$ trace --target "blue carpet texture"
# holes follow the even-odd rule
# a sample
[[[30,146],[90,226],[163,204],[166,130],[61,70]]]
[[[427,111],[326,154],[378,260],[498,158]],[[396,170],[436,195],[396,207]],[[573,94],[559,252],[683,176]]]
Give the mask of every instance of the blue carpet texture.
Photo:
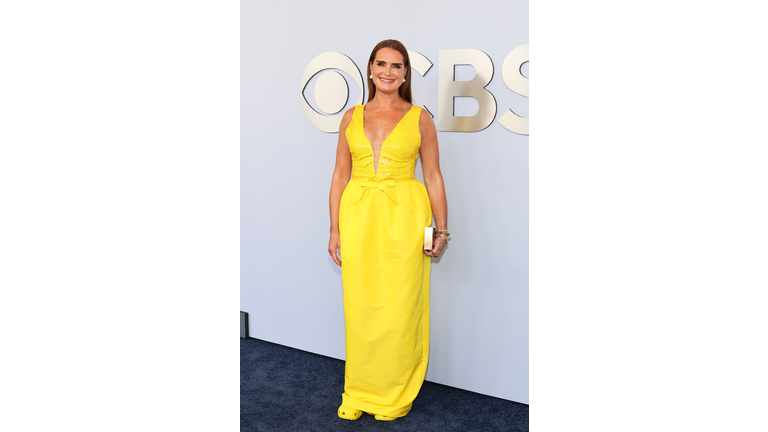
[[[344,383],[344,362],[339,360],[251,338],[241,338],[241,417],[241,432],[342,432],[349,431],[436,432],[462,432],[487,431],[528,432],[528,405],[509,401],[430,382],[425,382],[408,415],[390,422],[378,421],[366,414],[356,421],[340,419],[337,415]]]

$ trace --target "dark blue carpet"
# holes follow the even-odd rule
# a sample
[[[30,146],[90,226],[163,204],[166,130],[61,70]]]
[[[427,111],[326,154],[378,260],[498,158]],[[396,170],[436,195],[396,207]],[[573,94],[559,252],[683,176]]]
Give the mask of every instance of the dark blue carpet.
[[[251,338],[241,339],[241,432],[342,432],[346,431],[459,432],[490,431],[517,432],[528,431],[528,405],[513,402],[429,382],[425,382],[408,415],[390,422],[377,421],[367,414],[355,421],[341,420],[337,415],[344,383],[344,362],[339,360]]]

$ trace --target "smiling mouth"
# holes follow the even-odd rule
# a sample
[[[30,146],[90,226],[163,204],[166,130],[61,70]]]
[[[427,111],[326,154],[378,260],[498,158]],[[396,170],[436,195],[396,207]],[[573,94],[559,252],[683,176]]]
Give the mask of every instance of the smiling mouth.
[[[389,84],[394,82],[396,80],[392,79],[388,79],[380,78],[380,82],[381,80],[384,84],[385,83]]]

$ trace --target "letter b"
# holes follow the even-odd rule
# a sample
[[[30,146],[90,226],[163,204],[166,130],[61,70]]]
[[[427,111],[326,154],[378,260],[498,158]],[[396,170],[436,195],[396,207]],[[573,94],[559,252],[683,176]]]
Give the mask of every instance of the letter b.
[[[485,53],[476,49],[459,49],[455,50],[439,50],[438,108],[438,131],[476,132],[487,128],[495,118],[497,105],[494,96],[485,88],[490,82],[493,76],[493,64],[491,58]],[[479,107],[478,112],[473,116],[463,117],[454,115],[454,97],[471,97],[477,100]],[[475,77],[469,81],[455,81],[455,66],[463,64],[472,65],[476,71]]]

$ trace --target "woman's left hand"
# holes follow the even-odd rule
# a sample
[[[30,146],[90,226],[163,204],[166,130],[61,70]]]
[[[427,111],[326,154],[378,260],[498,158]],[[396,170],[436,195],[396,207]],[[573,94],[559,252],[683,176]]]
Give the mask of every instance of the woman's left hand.
[[[432,251],[426,251],[425,249],[424,253],[428,256],[438,258],[443,248],[446,244],[446,240],[441,237],[437,237],[433,248]]]

